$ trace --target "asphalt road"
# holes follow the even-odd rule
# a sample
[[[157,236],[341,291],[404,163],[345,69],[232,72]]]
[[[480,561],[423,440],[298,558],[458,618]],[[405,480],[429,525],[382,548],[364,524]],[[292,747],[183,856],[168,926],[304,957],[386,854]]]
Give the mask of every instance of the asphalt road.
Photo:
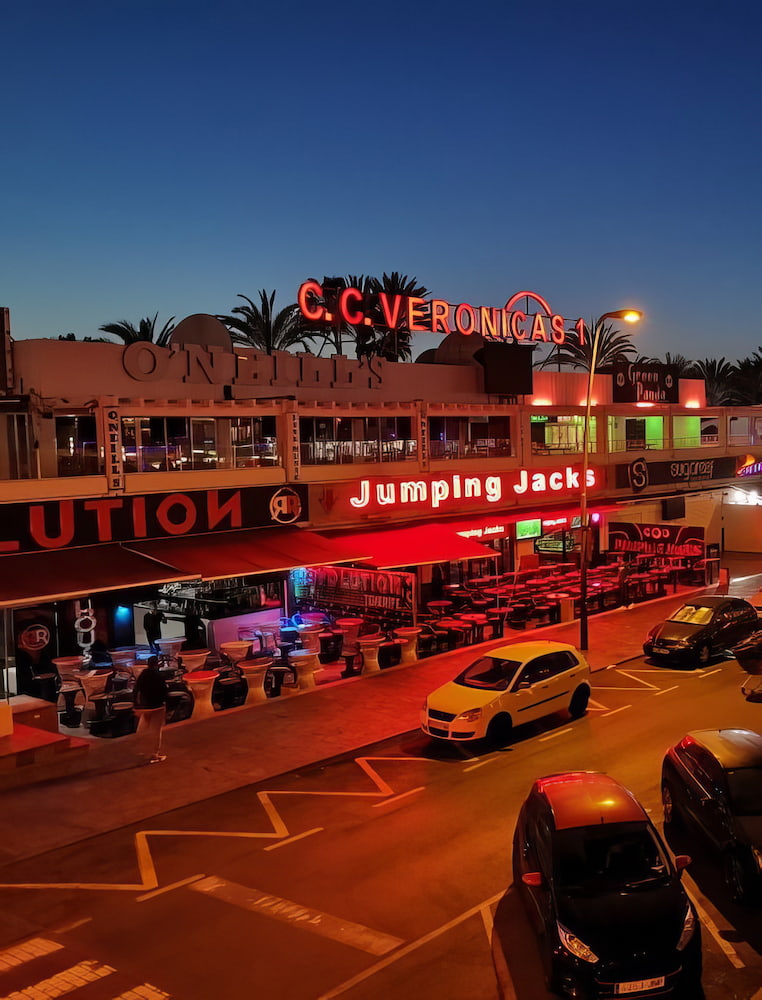
[[[20,928],[37,942],[24,953],[0,942],[0,996],[37,986],[24,1000],[65,994],[73,1000],[129,1000],[275,997],[287,1000],[427,1000],[541,1000],[545,996],[537,950],[511,883],[511,841],[516,814],[533,780],[543,774],[578,768],[608,771],[631,788],[661,825],[660,766],[665,749],[692,728],[738,726],[761,730],[762,706],[747,704],[740,694],[741,675],[734,659],[699,671],[672,671],[637,660],[593,676],[593,696],[587,717],[573,722],[563,712],[517,732],[511,744],[500,752],[480,746],[440,746],[418,731],[252,786],[0,870],[0,906],[16,940]],[[695,858],[684,879],[702,917],[706,1000],[762,1000],[762,917],[729,901],[714,862],[695,842],[671,843],[674,853],[689,853]]]

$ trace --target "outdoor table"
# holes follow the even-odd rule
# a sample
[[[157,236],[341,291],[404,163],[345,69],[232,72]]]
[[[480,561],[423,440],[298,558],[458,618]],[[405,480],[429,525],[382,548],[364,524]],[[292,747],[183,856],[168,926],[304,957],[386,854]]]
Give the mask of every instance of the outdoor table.
[[[274,665],[274,658],[265,657],[250,659],[243,659],[237,664],[242,673],[247,685],[247,695],[244,704],[249,705],[265,701],[267,697],[265,691],[265,680],[268,669]]]
[[[472,624],[474,631],[473,641],[478,644],[484,641],[484,629],[488,622],[487,614],[476,613],[471,614],[464,614],[460,615],[460,619]]]
[[[452,608],[452,600],[434,600],[427,602],[427,607],[431,613],[436,614],[443,615]]]
[[[184,678],[185,682],[189,687],[194,697],[194,705],[192,715],[193,719],[207,718],[213,716],[215,712],[212,700],[212,692],[214,683],[218,676],[217,671],[197,671],[186,674]]]

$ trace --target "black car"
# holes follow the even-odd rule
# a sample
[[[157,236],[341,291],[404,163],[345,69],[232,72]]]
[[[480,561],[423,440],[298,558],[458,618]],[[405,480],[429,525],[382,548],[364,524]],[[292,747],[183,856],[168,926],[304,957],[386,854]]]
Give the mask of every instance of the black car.
[[[740,598],[724,596],[703,596],[692,599],[681,606],[664,622],[652,628],[643,646],[644,654],[658,661],[675,661],[681,665],[706,666],[714,656],[727,650],[753,631],[760,628],[760,621],[756,609],[748,602]]]
[[[667,752],[662,766],[662,793],[665,829],[673,828],[683,820],[702,833],[722,859],[725,881],[735,901],[746,902],[760,895],[762,887],[762,736],[746,729],[699,730],[688,734]]]
[[[622,996],[696,998],[702,996],[700,926],[697,914],[681,884],[679,872],[691,861],[686,855],[673,861],[644,809],[624,786],[604,773],[572,772],[537,779],[520,811],[513,842],[513,875],[530,919],[538,933],[548,989],[567,997],[610,998]]]

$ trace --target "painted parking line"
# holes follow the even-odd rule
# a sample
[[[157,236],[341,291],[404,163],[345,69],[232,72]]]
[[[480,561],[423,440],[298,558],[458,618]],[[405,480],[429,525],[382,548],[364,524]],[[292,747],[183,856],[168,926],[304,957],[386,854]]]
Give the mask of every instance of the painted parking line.
[[[18,945],[0,952],[0,972],[4,972],[37,958],[59,950],[63,948],[63,944],[43,938],[32,938]]]
[[[573,731],[573,727],[568,727],[568,728],[554,732],[548,735],[538,738],[538,742],[544,742]]]
[[[706,672],[702,671],[698,671],[695,675],[701,678],[707,677],[717,673],[721,672],[722,667],[718,667],[714,669]]]
[[[745,964],[731,944],[723,935],[722,931],[699,901],[700,892],[695,882],[687,873],[683,873],[683,880],[687,892],[695,906],[702,924],[710,933],[730,963],[737,969],[744,968]],[[729,925],[726,930],[730,929]]]
[[[381,807],[400,800],[418,792],[425,790],[425,786],[419,786],[405,792],[382,800],[373,804],[372,808]]]
[[[608,711],[608,707],[590,697],[588,704],[588,711],[601,711],[603,712]],[[597,685],[596,688],[597,691]]]
[[[265,892],[217,877],[208,877],[189,886],[191,890],[202,893],[240,908],[287,923],[304,930],[377,956],[383,956],[404,944],[403,940],[367,927]]]
[[[617,708],[605,713],[600,717],[607,717],[632,707],[632,705],[627,705]]]
[[[197,874],[153,890],[140,895],[135,898],[135,902],[140,903],[166,893],[185,886],[202,879],[206,876],[203,874]]]
[[[488,764],[493,763],[496,758],[488,758],[480,761],[477,757],[476,762],[463,769],[463,773],[466,773]]]
[[[301,840],[316,833],[325,831],[323,827],[318,827],[303,832],[269,845],[262,850],[268,852]]]
[[[635,668],[631,668],[629,671],[621,670],[617,671],[622,675],[628,677],[629,679],[639,683],[648,688],[657,689],[658,685],[651,684],[651,683],[640,678],[632,676],[633,673],[637,673],[644,672],[649,673],[654,671],[643,670],[639,670]]]
[[[655,691],[653,696],[659,696],[674,690],[680,686],[678,685],[674,685],[662,690]]]

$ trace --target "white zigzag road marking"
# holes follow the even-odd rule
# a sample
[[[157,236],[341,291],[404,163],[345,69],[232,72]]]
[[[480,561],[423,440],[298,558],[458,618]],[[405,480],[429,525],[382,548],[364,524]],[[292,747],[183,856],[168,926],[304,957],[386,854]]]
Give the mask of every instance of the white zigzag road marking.
[[[274,790],[256,793],[272,825],[271,832],[255,832],[245,831],[235,832],[204,830],[200,831],[178,830],[142,830],[135,834],[135,849],[140,881],[129,883],[48,882],[0,883],[0,889],[55,890],[72,890],[146,892],[159,888],[159,882],[149,844],[149,838],[160,837],[208,837],[250,839],[282,839],[290,836],[289,828],[272,801],[272,796],[333,796],[363,798],[385,798],[395,795],[394,789],[373,768],[371,761],[423,761],[430,763],[429,758],[400,757],[364,757],[354,759],[378,790],[365,792],[335,791],[312,791]]]

